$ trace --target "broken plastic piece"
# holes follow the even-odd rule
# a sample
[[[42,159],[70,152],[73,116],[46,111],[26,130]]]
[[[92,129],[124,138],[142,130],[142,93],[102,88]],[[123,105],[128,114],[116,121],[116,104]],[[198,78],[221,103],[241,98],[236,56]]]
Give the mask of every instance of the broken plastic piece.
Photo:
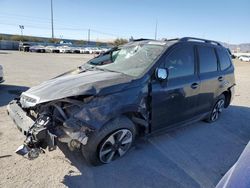
[[[31,148],[24,144],[20,146],[19,146],[16,151],[16,153],[22,156],[31,160],[36,158],[38,157],[40,153],[45,153],[45,151],[39,148]]]

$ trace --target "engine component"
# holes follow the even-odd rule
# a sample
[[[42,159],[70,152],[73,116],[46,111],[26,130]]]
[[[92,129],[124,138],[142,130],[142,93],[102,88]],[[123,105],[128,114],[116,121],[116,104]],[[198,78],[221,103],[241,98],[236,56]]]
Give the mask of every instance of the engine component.
[[[20,146],[16,151],[17,154],[27,157],[29,159],[33,159],[38,157],[40,153],[44,153],[44,148],[45,150],[48,146],[50,152],[56,148],[55,141],[56,135],[50,132],[50,129],[52,129],[51,117],[49,115],[45,114],[41,114],[34,124],[30,128],[27,133],[26,138],[23,145]]]

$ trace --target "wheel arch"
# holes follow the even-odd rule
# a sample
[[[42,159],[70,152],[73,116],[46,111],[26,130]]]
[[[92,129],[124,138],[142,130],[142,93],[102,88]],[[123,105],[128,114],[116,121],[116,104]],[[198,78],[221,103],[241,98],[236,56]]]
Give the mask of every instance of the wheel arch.
[[[231,91],[228,89],[229,90],[225,91],[222,93],[225,97],[225,108],[227,108],[230,104],[231,99],[232,95]]]
[[[140,112],[136,112],[130,111],[132,112],[127,112],[123,114],[121,114],[125,116],[133,122],[136,128],[136,131],[138,135],[144,135],[144,134],[149,132],[149,126],[148,117],[144,114]]]

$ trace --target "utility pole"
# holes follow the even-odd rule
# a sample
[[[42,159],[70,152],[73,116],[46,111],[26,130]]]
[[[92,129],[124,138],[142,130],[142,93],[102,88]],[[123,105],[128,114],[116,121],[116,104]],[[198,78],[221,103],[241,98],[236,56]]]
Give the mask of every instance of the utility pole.
[[[90,29],[88,29],[88,44],[90,44]]]
[[[157,29],[158,25],[158,20],[156,20],[155,31],[155,41],[157,38],[157,31],[158,27]]]
[[[53,16],[53,2],[52,1],[54,0],[51,0],[51,19],[52,33],[52,39],[54,39],[54,29]]]

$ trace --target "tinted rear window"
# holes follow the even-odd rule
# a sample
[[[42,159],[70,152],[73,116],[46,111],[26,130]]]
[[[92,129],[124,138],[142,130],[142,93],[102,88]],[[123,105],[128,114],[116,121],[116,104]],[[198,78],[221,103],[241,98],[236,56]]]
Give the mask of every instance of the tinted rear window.
[[[216,55],[214,49],[215,48],[204,46],[199,46],[198,49],[199,56],[200,68],[200,73],[205,73],[217,71],[217,60]]]
[[[217,51],[219,59],[221,70],[224,70],[228,68],[229,66],[230,68],[231,62],[231,61],[228,54],[227,50],[223,49],[224,48],[220,48],[218,49],[217,50]]]

